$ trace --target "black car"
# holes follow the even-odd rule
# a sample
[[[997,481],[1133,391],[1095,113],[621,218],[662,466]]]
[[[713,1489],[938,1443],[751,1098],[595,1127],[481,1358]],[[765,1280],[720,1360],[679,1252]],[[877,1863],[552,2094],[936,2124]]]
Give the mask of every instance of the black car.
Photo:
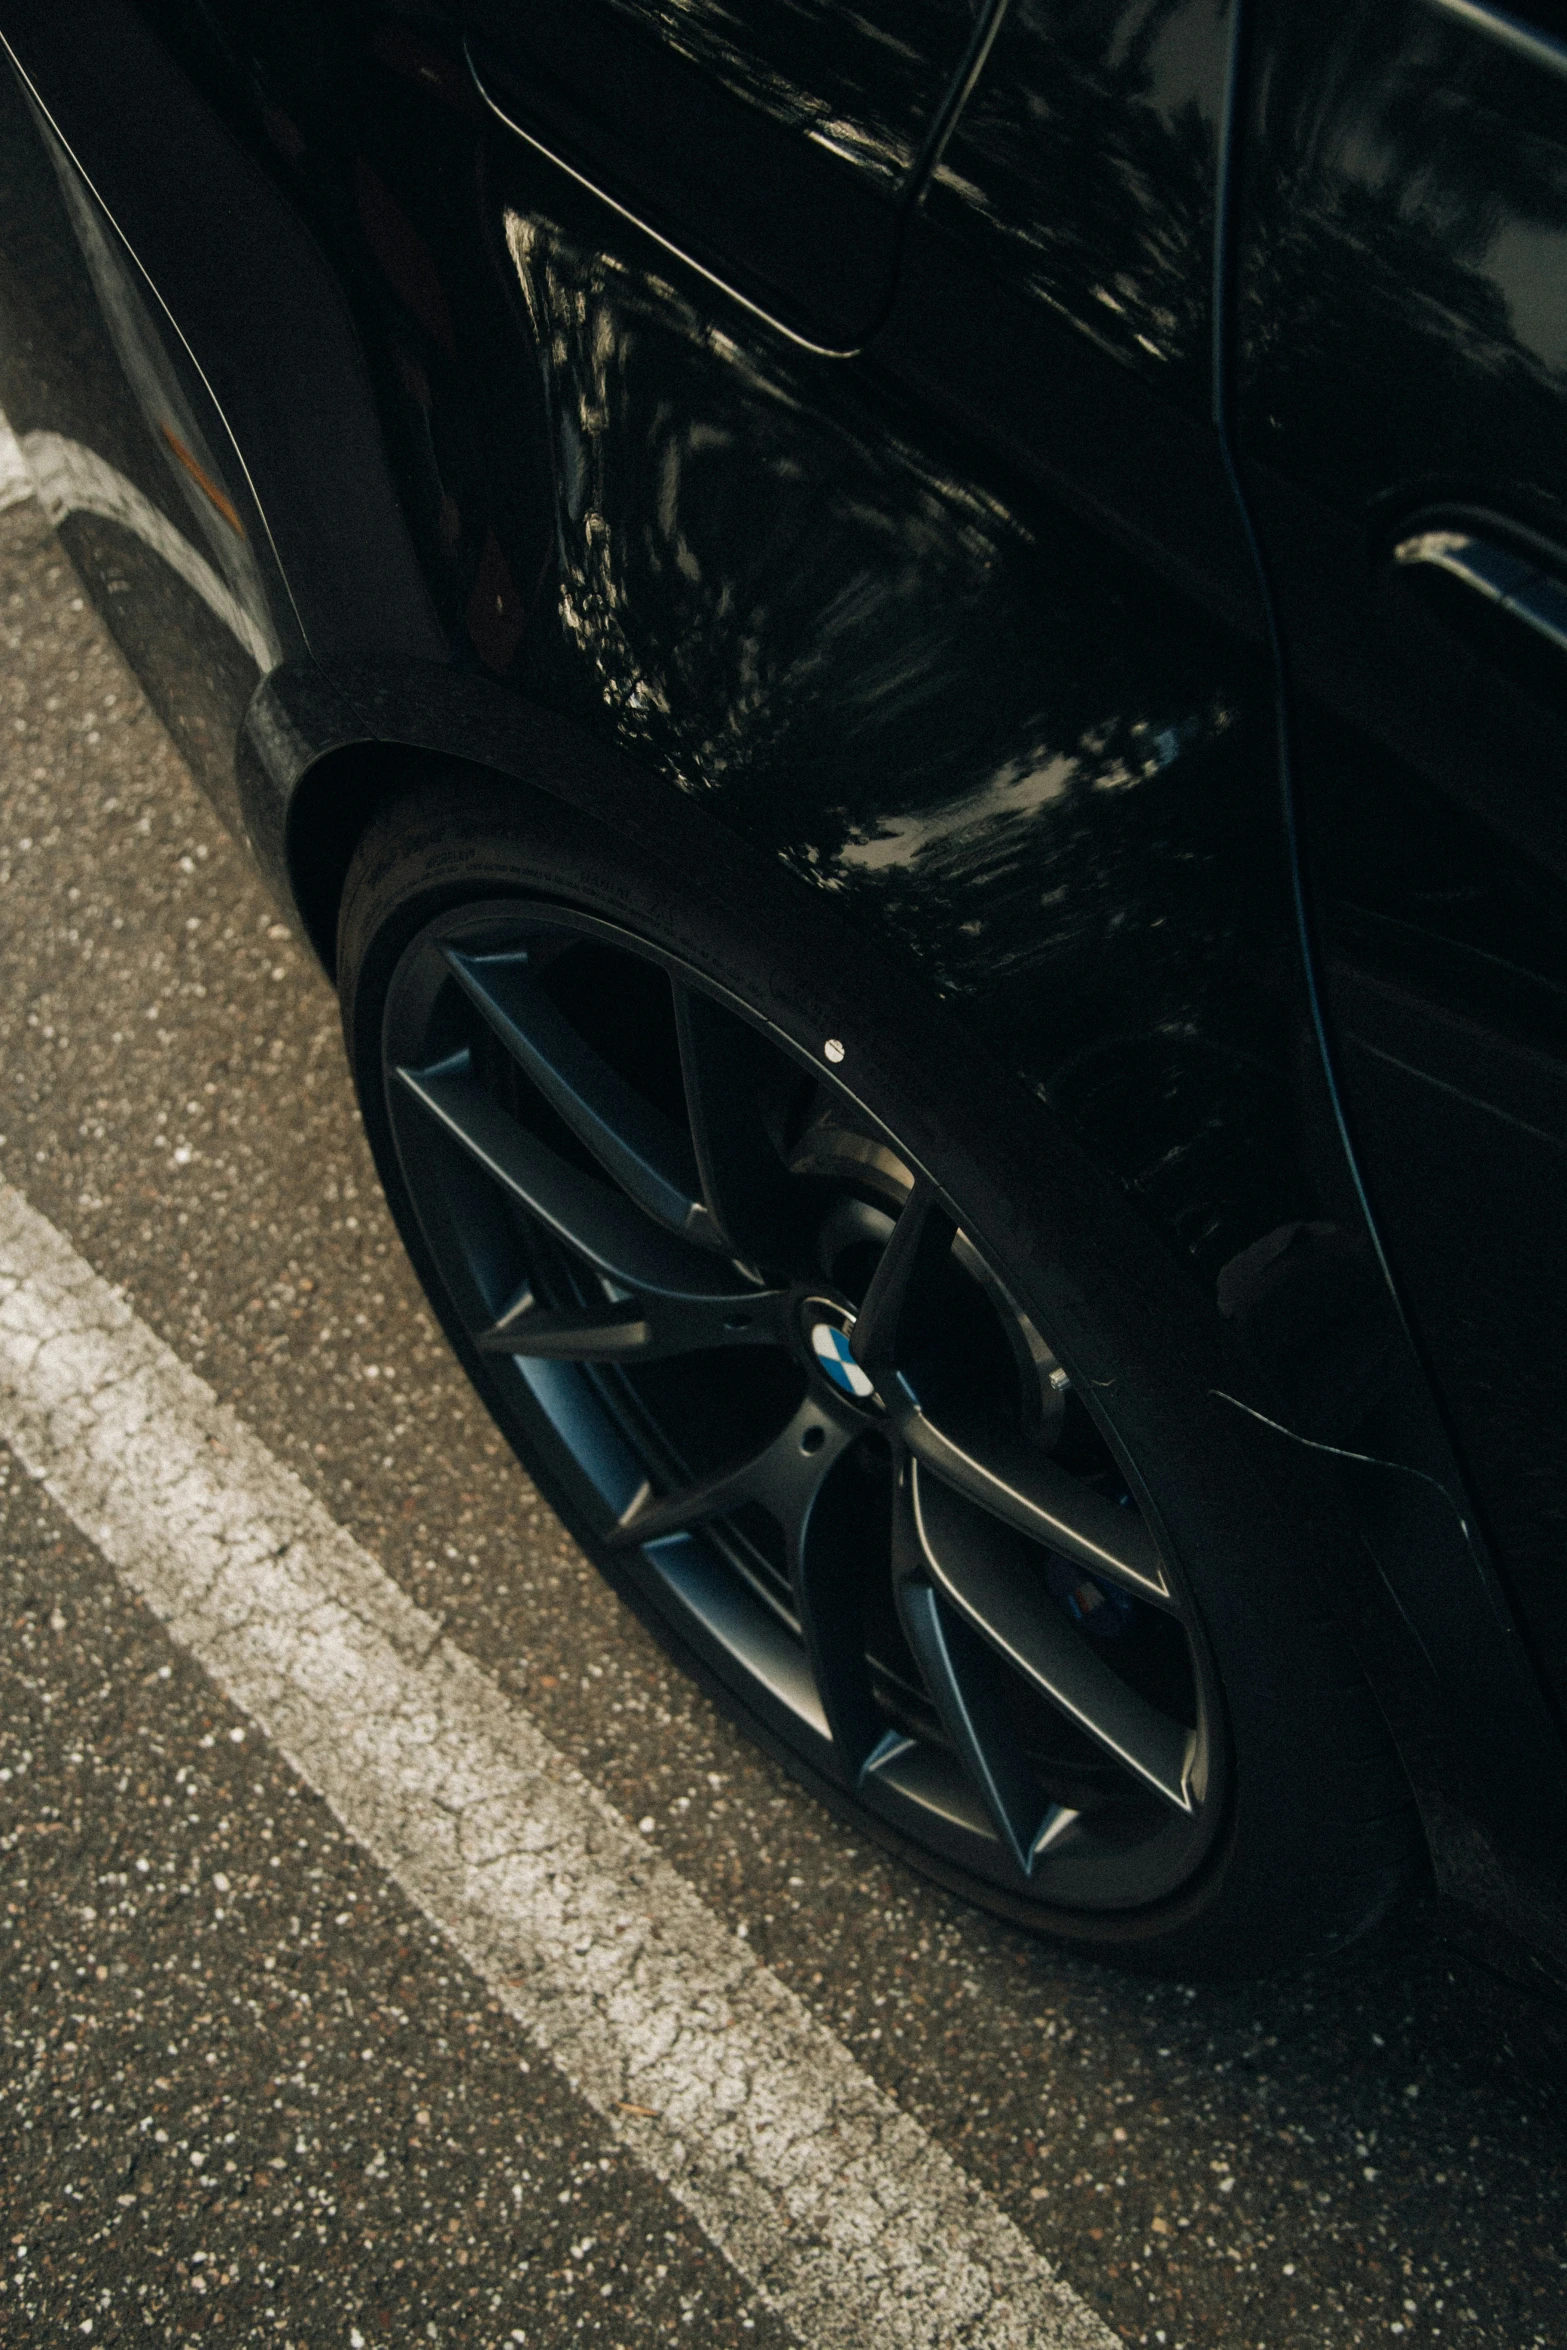
[[[855,1823],[994,1912],[1120,1962],[1191,1975],[1246,1972],[1344,1944],[1431,1872],[1453,1920],[1498,1964],[1567,1984],[1567,1215],[1567,15],[1466,0],[248,0],[244,0],[0,0],[0,396],[71,559],[198,777],[336,978],[363,1115],[396,1219],[451,1342],[517,1453],[626,1601],[756,1737]]]

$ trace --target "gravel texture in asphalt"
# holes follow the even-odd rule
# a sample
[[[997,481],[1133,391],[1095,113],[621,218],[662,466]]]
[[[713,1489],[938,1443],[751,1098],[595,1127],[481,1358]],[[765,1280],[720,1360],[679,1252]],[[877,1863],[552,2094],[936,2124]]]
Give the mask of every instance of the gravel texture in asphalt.
[[[1567,2340],[1567,2186],[1556,2026],[1440,1944],[1424,1911],[1331,1968],[1222,1994],[1094,1971],[960,1907],[833,1822],[672,1670],[528,1488],[447,1354],[401,1258],[356,1124],[331,992],[187,777],[33,507],[0,513],[0,1169],[574,1761],[1014,2219],[1125,2340],[1245,2350],[1437,2341],[1530,2350]],[[12,1471],[0,1505],[4,2064],[0,2148],[6,2266],[0,2340],[172,2338],[222,2325],[225,2341],[510,2341],[767,2340],[778,2330],[664,2192],[638,2170],[401,1894],[179,1652],[30,1482]]]
[[[715,2343],[786,2341],[719,2256],[529,2045],[427,1922],[119,1585],[32,1483],[0,1455],[0,1602],[6,1618],[3,1761],[6,1823],[5,2198],[10,2240],[0,2340],[158,2337],[222,2327],[224,2340],[399,2340],[665,2342],[687,2324]]]

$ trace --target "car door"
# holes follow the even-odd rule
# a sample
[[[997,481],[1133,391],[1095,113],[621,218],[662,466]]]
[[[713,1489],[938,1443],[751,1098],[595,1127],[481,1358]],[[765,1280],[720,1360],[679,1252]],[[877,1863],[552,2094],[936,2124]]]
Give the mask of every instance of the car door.
[[[1246,494],[1277,595],[1291,681],[1297,790],[1325,994],[1348,1116],[1396,1275],[1541,1664],[1567,1690],[1567,1448],[1562,1447],[1562,1331],[1567,1315],[1567,534],[1567,16],[1542,1],[1507,14],[1477,0],[1257,0],[1239,182],[1236,422]]]
[[[995,29],[982,69],[932,164],[903,245],[898,296],[879,350],[930,399],[1069,503],[1130,560],[1219,621],[1231,643],[1260,648],[1265,638],[1253,565],[1224,465],[1213,413],[1213,263],[1232,14],[1229,0],[1014,0]]]
[[[819,349],[850,349],[862,344],[887,308],[903,216],[919,183],[922,160],[982,51],[999,0],[866,0],[851,11],[817,0],[538,0],[463,0],[470,59],[480,85],[513,127],[755,307]]]

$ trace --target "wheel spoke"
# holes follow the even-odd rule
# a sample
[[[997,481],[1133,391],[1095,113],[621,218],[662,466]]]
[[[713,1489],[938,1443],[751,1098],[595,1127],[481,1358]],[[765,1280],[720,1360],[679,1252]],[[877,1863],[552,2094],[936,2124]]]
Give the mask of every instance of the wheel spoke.
[[[642,1498],[610,1538],[613,1547],[641,1546],[751,1504],[759,1504],[780,1528],[813,1678],[835,1747],[851,1780],[869,1756],[885,1726],[875,1707],[866,1662],[860,1560],[840,1491],[836,1505],[829,1473],[860,1431],[839,1423],[808,1396],[777,1436],[746,1461],[666,1496]]]
[[[635,1302],[558,1311],[540,1307],[527,1286],[494,1323],[476,1336],[480,1351],[535,1359],[602,1362],[649,1356],[653,1334],[652,1327]]]
[[[1091,1646],[1053,1601],[1026,1547],[1003,1527],[976,1512],[914,1462],[909,1473],[913,1531],[923,1572],[949,1603],[1006,1662],[1095,1741],[1179,1812],[1193,1811],[1189,1769],[1194,1734],[1143,1699]]]
[[[1174,1612],[1157,1545],[1136,1510],[1119,1506],[1040,1452],[999,1430],[986,1432],[982,1454],[939,1427],[922,1410],[918,1395],[901,1368],[919,1343],[918,1317],[951,1251],[955,1225],[927,1188],[920,1184],[899,1216],[856,1321],[850,1344],[856,1359],[873,1381],[898,1432],[927,1469],[989,1511],[1107,1580]]]
[[[1026,1877],[1049,1809],[1013,1740],[984,1737],[983,1722],[1007,1720],[1000,1680],[1006,1668],[957,1614],[945,1605],[929,1581],[919,1535],[914,1492],[915,1464],[906,1456],[901,1460],[894,1498],[893,1565],[898,1612],[909,1644],[947,1733],[998,1834],[1020,1873]]]
[[[934,1425],[921,1411],[904,1382],[896,1381],[888,1404],[900,1435],[928,1472],[992,1514],[1098,1576],[1167,1611],[1176,1612],[1156,1544],[1136,1508],[1118,1506],[1081,1479],[1002,1432],[986,1437],[985,1460]]]
[[[911,1340],[911,1326],[921,1293],[929,1289],[950,1251],[956,1227],[928,1189],[918,1185],[899,1215],[857,1317],[851,1343],[856,1359],[886,1400]]]
[[[796,1515],[789,1541],[789,1570],[813,1676],[838,1757],[853,1783],[887,1730],[886,1723],[876,1704],[867,1659],[865,1518],[853,1505],[848,1488],[852,1464],[846,1463],[839,1477],[823,1479],[809,1509]]]
[[[900,1614],[910,1646],[936,1704],[945,1729],[1019,1873],[1028,1876],[1032,1848],[1044,1807],[1033,1790],[1019,1758],[1000,1745],[987,1745],[980,1733],[972,1701],[978,1694],[974,1682],[984,1680],[982,1647],[959,1619],[944,1608],[929,1583],[914,1583],[901,1592]],[[953,1651],[961,1646],[971,1652],[959,1662]]]
[[[643,1295],[732,1302],[737,1313],[763,1304],[771,1294],[748,1284],[734,1267],[652,1225],[625,1197],[572,1168],[510,1116],[473,1076],[466,1050],[429,1069],[396,1068],[400,1084],[515,1201],[565,1245],[617,1285]]]
[[[787,1172],[768,1133],[758,1105],[759,1081],[765,1073],[767,1046],[754,1032],[700,992],[677,984],[674,994],[683,1081],[703,1207],[714,1238],[730,1252],[751,1261],[782,1265],[790,1260],[794,1234]]]
[[[777,1436],[741,1463],[661,1497],[642,1499],[608,1538],[612,1547],[638,1546],[697,1525],[751,1503],[759,1504],[782,1526],[792,1559],[798,1556],[806,1526],[827,1471],[853,1437],[853,1430],[840,1425],[807,1397]]]
[[[780,1292],[747,1293],[743,1300],[674,1298],[646,1292],[639,1297],[558,1310],[541,1306],[526,1283],[500,1316],[476,1338],[481,1351],[527,1358],[590,1362],[650,1362],[674,1356],[746,1346],[781,1344]]]
[[[667,1229],[712,1245],[712,1221],[701,1191],[696,1161],[689,1138],[611,1068],[585,1041],[532,974],[526,953],[470,957],[447,947],[444,957],[455,978],[497,1037],[566,1124],[639,1208]]]

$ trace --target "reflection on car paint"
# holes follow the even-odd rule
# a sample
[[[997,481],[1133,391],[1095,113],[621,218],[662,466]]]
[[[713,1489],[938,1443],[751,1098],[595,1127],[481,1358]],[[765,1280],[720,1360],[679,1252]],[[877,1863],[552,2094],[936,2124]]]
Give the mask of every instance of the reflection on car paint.
[[[1045,0],[1017,0],[938,169],[928,205],[937,221],[966,242],[1007,251],[1006,275],[1019,277],[1034,299],[1087,335],[1116,363],[1176,379],[1162,388],[1207,408],[1212,328],[1210,290],[1219,127],[1230,9],[1227,0],[1154,0],[1138,9],[1062,9]]]
[[[738,96],[896,184],[907,179],[919,154],[927,110],[929,75],[926,60],[962,43],[975,14],[965,0],[872,0],[849,11],[826,0],[792,0],[783,8],[768,0],[664,0],[660,11],[672,47],[702,66]],[[843,36],[850,25],[857,38],[852,44]]]
[[[85,445],[54,433],[35,431],[23,435],[20,443],[41,507],[56,528],[73,515],[91,515],[130,532],[195,592],[255,664],[259,676],[268,672],[280,657],[280,648],[265,611],[250,610],[184,536],[127,478]]]
[[[1112,588],[1086,533],[1040,501],[1026,514],[989,484],[957,476],[859,410],[852,385],[828,403],[821,375],[770,338],[720,334],[669,281],[577,243],[547,218],[510,209],[504,233],[526,302],[558,453],[556,639],[535,631],[521,654],[524,685],[557,696],[684,792],[721,801],[728,821],[916,954],[941,989],[1005,1020],[1041,1091],[1069,1093],[1088,1119],[1116,1121],[1125,1172],[1170,1197],[1173,1164],[1215,1160],[1220,1130],[1234,1142],[1226,1213],[1171,1211],[1214,1263],[1302,1206],[1284,1167],[1287,1036],[1276,1000],[1233,974],[1270,968],[1287,905],[1269,892],[1266,711],[1241,663],[1217,693],[1213,642],[1168,595],[1130,611],[1124,579]],[[1131,1128],[1113,1102],[1117,1064],[1140,1103]]]
[[[35,106],[31,108],[124,375],[180,494],[178,499],[208,551],[207,560],[122,476],[111,482],[112,467],[79,444],[61,444],[41,465],[40,498],[64,512],[92,512],[130,528],[190,584],[265,673],[282,655],[253,551],[215,454],[172,366],[161,336],[148,316],[146,292],[120,240],[51,126]]]

